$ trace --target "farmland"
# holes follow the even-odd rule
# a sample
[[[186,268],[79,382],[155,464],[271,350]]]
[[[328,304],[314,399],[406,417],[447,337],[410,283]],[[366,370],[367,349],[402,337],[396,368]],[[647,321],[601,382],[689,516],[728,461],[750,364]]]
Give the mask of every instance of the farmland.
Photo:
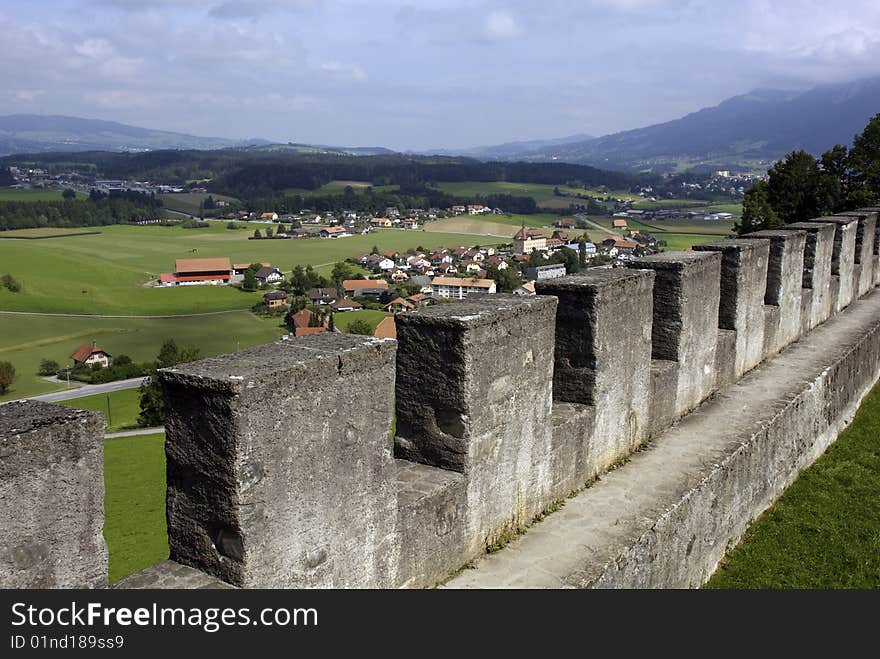
[[[347,331],[349,326],[354,322],[360,320],[369,324],[374,330],[378,323],[386,317],[392,314],[376,310],[365,309],[360,311],[340,313],[334,314],[334,325],[342,331]]]
[[[36,189],[26,189],[0,188],[0,202],[7,201],[63,201],[62,190]],[[77,193],[77,198],[84,198],[87,196],[81,193]]]
[[[232,197],[217,194],[197,193],[171,193],[158,195],[159,199],[161,199],[165,208],[191,214],[197,214],[201,203],[203,202],[210,196],[216,201],[227,201],[231,203],[238,203],[238,200]]]
[[[168,550],[165,514],[165,492],[166,474],[164,444],[165,433],[105,440],[104,452],[105,508],[104,536],[107,543],[109,556],[109,579],[111,583],[123,577],[167,558]]]
[[[74,408],[98,412],[104,415],[107,422],[106,431],[109,433],[131,429],[137,427],[137,421],[140,411],[140,396],[138,388],[134,388],[103,394],[99,394],[66,400],[59,404]]]
[[[94,340],[112,355],[126,354],[136,362],[153,361],[165,339],[173,338],[179,344],[199,347],[202,356],[221,354],[279,339],[285,330],[279,326],[279,318],[262,319],[247,311],[201,317],[161,318],[99,318],[0,314],[0,361],[10,361],[15,366],[17,375],[9,393],[0,397],[0,401],[36,395],[65,389],[65,385],[48,381],[36,375],[41,359],[53,359],[63,366],[72,364],[69,355],[77,346]]]
[[[270,262],[288,273],[294,265],[330,266],[359,252],[369,252],[373,246],[402,251],[419,246],[426,247],[468,245],[475,243],[473,236],[415,231],[387,230],[336,240],[307,239],[297,240],[248,240],[256,227],[264,229],[266,225],[249,225],[245,230],[229,231],[223,223],[213,223],[206,229],[154,226],[102,226],[100,235],[79,236],[37,241],[3,240],[2,236],[13,237],[16,231],[0,235],[0,261],[4,274],[9,271],[22,285],[22,291],[15,294],[0,288],[0,309],[15,311],[125,315],[185,314],[249,308],[260,299],[260,293],[244,293],[232,287],[191,287],[155,288],[151,284],[161,272],[173,270],[175,258],[229,256],[233,262]]]

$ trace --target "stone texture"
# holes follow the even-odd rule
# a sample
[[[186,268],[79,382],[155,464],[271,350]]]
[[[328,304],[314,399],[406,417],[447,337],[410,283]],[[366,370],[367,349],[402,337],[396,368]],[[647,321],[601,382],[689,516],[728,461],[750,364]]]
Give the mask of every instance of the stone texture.
[[[232,584],[247,587],[384,587],[396,584],[399,544],[396,531],[397,505],[391,427],[394,408],[395,342],[336,333],[323,333],[267,345],[160,371],[167,409],[166,442],[168,473],[167,518],[171,559],[199,569]]]
[[[732,364],[733,376],[736,380],[763,360],[764,324],[764,291],[766,287],[770,245],[769,239],[759,240],[738,239],[721,241],[693,246],[695,251],[716,251],[722,253],[719,317],[718,328],[736,331]],[[723,361],[718,366],[725,366]],[[721,380],[729,379],[722,376]]]
[[[835,231],[834,225],[826,223],[802,222],[785,225],[780,229],[795,231],[806,231],[804,254],[803,288],[802,293],[805,302],[802,317],[802,327],[804,332],[809,331],[829,318],[833,310],[831,290],[832,286],[832,261]]]
[[[855,246],[858,222],[857,218],[851,218],[835,216],[827,216],[808,220],[812,223],[829,223],[835,226],[835,231],[832,258],[832,274],[838,278],[832,280],[832,288],[833,312],[837,313],[850,304],[854,297]]]
[[[554,377],[554,396],[556,400],[595,406],[590,452],[599,471],[603,471],[631,453],[648,435],[650,372],[654,272],[650,270],[598,269],[575,275],[536,283],[537,293],[556,296],[559,301],[556,314],[556,343]]]
[[[99,588],[107,585],[107,551],[102,533],[104,517],[103,444],[104,418],[99,414],[36,401],[22,401],[0,405],[0,588]]]
[[[855,262],[857,266],[854,273],[854,281],[855,295],[861,297],[874,287],[875,248],[875,235],[877,227],[877,213],[869,210],[839,213],[835,215],[842,217],[853,217],[858,220],[855,250]]]
[[[112,589],[228,589],[233,589],[234,587],[212,576],[191,567],[168,560],[161,562],[126,577],[112,584]]]
[[[467,561],[471,557],[464,555],[467,495],[465,477],[460,473],[399,459],[395,461],[398,498],[398,526],[401,536],[400,566],[398,570],[398,585],[409,588],[433,586]]]
[[[618,469],[610,473],[505,548],[478,561],[474,569],[461,572],[444,585],[451,588],[679,588],[699,586],[710,576],[727,549],[737,543],[750,522],[764,511],[804,468],[815,460],[851,420],[860,401],[880,375],[880,295],[874,292],[825,324],[712,399]]]
[[[866,207],[858,210],[866,212],[874,213],[877,219],[875,225],[874,244],[873,248],[874,258],[874,286],[880,284],[880,206],[874,206],[872,207]]]
[[[721,254],[716,252],[668,252],[632,260],[627,263],[630,268],[654,270],[656,275],[653,298],[652,355],[654,359],[675,361],[679,363],[675,402],[675,415],[680,416],[693,409],[712,392],[715,380],[714,372],[720,290]]]
[[[464,473],[467,480],[467,553],[473,555],[530,520],[550,501],[550,454],[552,443],[552,389],[556,298],[540,296],[525,298],[509,295],[492,295],[450,304],[441,304],[397,316],[398,355],[397,374],[397,457]]]
[[[764,304],[778,308],[778,314],[768,314],[767,318],[774,320],[765,326],[765,356],[771,356],[799,338],[802,331],[802,290],[804,266],[804,257],[807,232],[802,230],[767,230],[746,234],[743,238],[753,240],[770,239],[770,248],[766,290]]]

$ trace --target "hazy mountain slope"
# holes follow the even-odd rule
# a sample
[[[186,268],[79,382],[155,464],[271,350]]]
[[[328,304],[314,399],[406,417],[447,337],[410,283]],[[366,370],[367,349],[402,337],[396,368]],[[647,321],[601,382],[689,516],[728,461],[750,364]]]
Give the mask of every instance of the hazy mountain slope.
[[[10,115],[0,117],[0,154],[98,150],[103,151],[138,151],[164,149],[211,149],[235,147],[243,144],[266,143],[265,139],[242,141],[208,137],[200,137],[178,133],[148,129],[108,121],[53,115]]]
[[[555,159],[604,167],[627,168],[655,167],[674,162],[730,164],[774,160],[795,149],[804,149],[817,155],[837,143],[850,144],[854,135],[862,130],[870,118],[880,111],[880,77],[842,84],[819,86],[805,92],[789,92],[777,90],[758,90],[728,99],[714,107],[703,109],[676,120],[580,142],[542,149],[532,159]]]

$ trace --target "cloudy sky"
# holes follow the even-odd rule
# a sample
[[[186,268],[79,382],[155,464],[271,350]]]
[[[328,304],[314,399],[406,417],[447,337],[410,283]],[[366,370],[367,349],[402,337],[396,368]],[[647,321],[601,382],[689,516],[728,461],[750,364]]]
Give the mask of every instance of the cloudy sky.
[[[757,87],[798,88],[880,74],[880,3],[876,0],[540,0],[529,1],[369,0],[1,0],[0,5],[0,114],[29,113],[83,116],[202,135],[346,145],[380,145],[400,149],[459,147],[586,133],[599,135],[667,120]]]

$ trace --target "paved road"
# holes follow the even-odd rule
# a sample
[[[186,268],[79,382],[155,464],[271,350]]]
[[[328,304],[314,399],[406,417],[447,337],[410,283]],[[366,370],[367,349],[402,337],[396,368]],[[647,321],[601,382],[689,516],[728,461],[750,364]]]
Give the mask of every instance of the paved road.
[[[107,433],[104,435],[105,439],[110,438],[130,437],[148,435],[165,432],[165,427],[154,427],[152,428],[145,428],[134,430],[111,433]]]
[[[46,402],[55,402],[92,395],[112,392],[135,388],[139,387],[144,379],[143,377],[135,378],[102,384],[93,385],[85,384],[75,389],[71,389],[52,393],[29,397],[30,400],[36,400]]]
[[[620,234],[600,225],[597,223],[582,215],[577,215],[576,217],[582,220],[591,226],[604,232],[609,234],[614,237],[622,239],[625,237]]]

